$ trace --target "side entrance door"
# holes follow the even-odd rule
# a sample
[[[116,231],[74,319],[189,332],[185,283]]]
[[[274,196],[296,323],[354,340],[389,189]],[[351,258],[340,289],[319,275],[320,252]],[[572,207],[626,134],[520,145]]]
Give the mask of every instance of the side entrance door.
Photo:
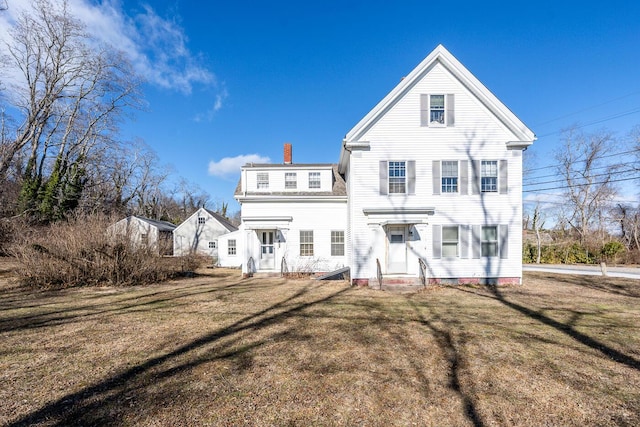
[[[275,269],[274,239],[274,231],[260,231],[261,248],[260,263],[260,269]]]
[[[387,231],[388,245],[387,273],[393,273],[400,274],[408,272],[406,264],[407,260],[407,251],[406,244],[407,226],[389,226]]]

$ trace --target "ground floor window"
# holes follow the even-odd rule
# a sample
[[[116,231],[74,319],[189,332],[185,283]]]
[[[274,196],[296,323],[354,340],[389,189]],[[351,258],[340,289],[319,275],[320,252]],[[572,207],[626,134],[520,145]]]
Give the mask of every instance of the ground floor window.
[[[459,238],[459,230],[458,226],[442,226],[442,257],[449,258],[454,258],[458,256]]]
[[[481,257],[494,257],[498,256],[498,233],[497,226],[483,226],[481,230]]]
[[[331,231],[331,256],[344,256],[344,231]]]
[[[314,256],[313,232],[312,230],[300,230],[300,256]]]
[[[236,255],[236,241],[235,239],[232,239],[228,240],[228,255]]]

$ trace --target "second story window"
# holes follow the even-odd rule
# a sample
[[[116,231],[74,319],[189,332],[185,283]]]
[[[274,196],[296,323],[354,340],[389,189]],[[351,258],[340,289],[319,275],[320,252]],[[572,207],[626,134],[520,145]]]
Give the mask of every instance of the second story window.
[[[309,188],[312,189],[317,189],[321,188],[320,173],[318,172],[310,172],[309,175]]]
[[[257,188],[260,189],[268,189],[269,187],[269,177],[268,173],[258,173],[257,176]]]
[[[286,173],[285,174],[285,189],[296,189],[297,187],[297,176],[295,172],[288,172]]]
[[[498,161],[481,161],[481,192],[498,192]]]
[[[389,161],[388,172],[389,194],[398,193],[402,194],[406,193],[406,162],[402,161]]]
[[[442,193],[458,193],[458,161],[442,161],[442,175],[441,179],[442,183]]]

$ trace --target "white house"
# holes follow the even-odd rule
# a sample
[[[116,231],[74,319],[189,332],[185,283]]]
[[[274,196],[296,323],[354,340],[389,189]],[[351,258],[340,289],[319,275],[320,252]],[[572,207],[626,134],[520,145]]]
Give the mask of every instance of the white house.
[[[173,232],[173,249],[174,255],[182,256],[194,253],[210,256],[218,258],[218,236],[238,230],[235,226],[220,214],[202,207],[196,211],[177,227]]]
[[[162,255],[171,255],[172,245],[172,232],[177,227],[173,224],[165,221],[155,220],[138,216],[129,216],[115,223],[108,228],[108,232],[118,235],[127,236],[132,244],[138,247],[147,247],[155,251]]]
[[[241,203],[241,224],[238,232],[221,237],[220,265],[242,265],[243,273],[264,272],[279,272],[283,269],[301,272],[325,272],[346,266],[347,195],[343,178],[337,171],[337,165],[327,164],[293,164],[291,144],[285,144],[284,164],[247,164],[241,168],[241,178],[234,197]]]
[[[286,161],[281,165],[245,165],[235,198],[241,203],[242,223],[235,242],[235,256],[246,272],[254,267],[258,271],[279,269],[278,261],[284,257],[288,264],[323,272],[341,265],[350,266],[352,283],[378,286],[380,278],[388,283],[412,282],[423,276],[431,282],[466,282],[521,283],[522,223],[522,153],[535,139],[534,133],[441,45],[432,52],[362,119],[347,134],[342,143],[338,165],[296,165]],[[334,252],[334,237],[342,246]]]

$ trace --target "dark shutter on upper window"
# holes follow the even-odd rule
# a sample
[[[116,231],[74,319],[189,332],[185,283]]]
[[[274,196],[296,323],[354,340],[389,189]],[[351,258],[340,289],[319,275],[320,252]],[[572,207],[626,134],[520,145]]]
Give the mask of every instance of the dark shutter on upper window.
[[[428,126],[430,118],[429,105],[429,94],[420,94],[420,126]]]
[[[454,126],[455,122],[454,105],[454,94],[447,94],[446,97],[446,126]]]
[[[472,258],[477,259],[481,258],[481,231],[482,227],[479,225],[472,225]]]
[[[440,161],[436,160],[435,159],[432,163],[432,168],[433,190],[433,195],[437,195],[441,193],[441,178],[440,165]]]
[[[380,195],[388,195],[388,161],[379,161],[379,187]]]
[[[459,169],[459,187],[461,195],[468,195],[468,160],[463,160],[458,163],[460,164]]]
[[[500,194],[508,194],[508,164],[507,160],[500,160],[499,165],[499,190]]]
[[[433,255],[433,259],[441,259],[442,238],[441,225],[433,225],[432,228]]]
[[[499,225],[499,252],[500,258],[504,259],[508,258],[508,225]]]
[[[407,161],[407,194],[411,195],[415,194],[416,174],[416,164],[415,160]]]
[[[460,258],[469,258],[469,233],[468,226],[464,225],[459,227],[460,239]]]
[[[480,174],[481,162],[476,160],[477,161],[472,161],[472,194],[480,194]]]

